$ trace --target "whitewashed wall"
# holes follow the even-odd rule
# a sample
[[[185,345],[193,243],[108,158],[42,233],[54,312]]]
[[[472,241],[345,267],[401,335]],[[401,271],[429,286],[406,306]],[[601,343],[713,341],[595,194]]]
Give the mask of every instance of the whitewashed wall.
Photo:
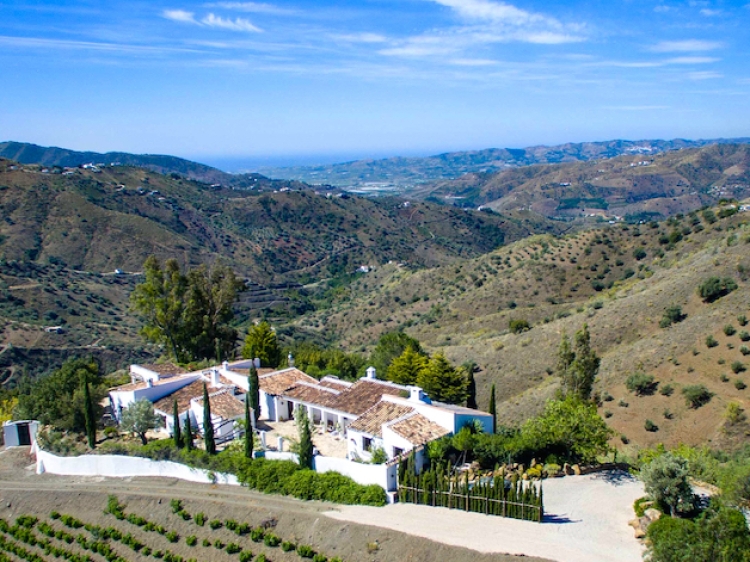
[[[351,478],[360,484],[366,485],[373,484],[380,486],[387,492],[391,492],[397,490],[397,467],[395,464],[390,466],[383,464],[377,465],[358,463],[344,459],[330,457],[316,456],[314,463],[316,472],[323,473],[331,471],[340,473]]]
[[[211,478],[208,470],[192,468],[185,465],[168,461],[154,461],[149,459],[116,455],[84,455],[76,457],[60,457],[38,449],[37,453],[37,473],[47,473],[65,475],[119,477],[150,476],[175,478],[192,482],[205,483],[217,483],[233,485],[240,485],[236,476],[214,472],[215,478]]]

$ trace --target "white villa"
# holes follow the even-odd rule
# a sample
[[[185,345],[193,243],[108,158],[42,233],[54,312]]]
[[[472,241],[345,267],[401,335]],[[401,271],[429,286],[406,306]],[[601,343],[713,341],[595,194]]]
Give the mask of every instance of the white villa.
[[[369,461],[375,449],[382,449],[389,460],[415,449],[419,450],[430,441],[457,432],[463,425],[478,423],[488,432],[494,432],[492,415],[484,412],[463,407],[434,402],[418,387],[400,385],[377,379],[375,368],[368,368],[366,376],[354,382],[343,381],[333,376],[325,376],[319,381],[295,367],[279,370],[259,369],[260,419],[275,422],[293,419],[297,407],[306,407],[310,419],[324,431],[335,433],[346,438],[348,459]],[[177,400],[181,425],[189,414],[192,427],[201,427],[203,417],[202,388],[207,383],[213,421],[218,442],[230,439],[235,435],[237,419],[243,419],[249,370],[257,361],[243,360],[189,373],[173,365],[131,365],[131,383],[114,389],[109,393],[113,412],[119,421],[122,409],[138,399],[145,398],[153,402],[156,412],[165,417],[164,430],[172,434],[173,403]]]

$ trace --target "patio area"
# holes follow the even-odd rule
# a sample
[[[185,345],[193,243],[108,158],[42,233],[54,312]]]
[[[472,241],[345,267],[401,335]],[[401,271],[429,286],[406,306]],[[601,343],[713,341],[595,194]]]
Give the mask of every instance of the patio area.
[[[257,431],[266,433],[266,447],[271,450],[277,450],[278,437],[283,437],[283,451],[290,451],[291,443],[298,441],[298,431],[294,420],[274,422],[262,420],[257,423]],[[346,458],[347,452],[346,437],[335,432],[324,431],[324,426],[320,424],[315,426],[312,435],[314,445],[322,456],[340,458]]]

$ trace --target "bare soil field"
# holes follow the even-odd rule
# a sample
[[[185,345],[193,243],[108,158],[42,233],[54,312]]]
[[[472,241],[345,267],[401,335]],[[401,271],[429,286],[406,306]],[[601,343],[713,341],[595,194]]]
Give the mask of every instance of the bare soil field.
[[[239,537],[225,528],[213,530],[207,525],[200,527],[173,514],[169,504],[171,499],[181,499],[186,510],[192,514],[204,512],[209,519],[234,519],[254,526],[273,525],[275,535],[298,544],[307,544],[329,557],[337,556],[347,562],[429,562],[435,560],[449,560],[453,562],[520,562],[520,556],[484,553],[440,543],[394,530],[330,518],[324,512],[339,511],[343,506],[318,502],[306,502],[284,497],[256,493],[243,488],[195,484],[172,479],[145,478],[117,479],[90,477],[65,477],[34,473],[34,459],[25,448],[14,448],[0,453],[0,517],[10,521],[23,514],[35,515],[60,529],[60,522],[48,520],[52,510],[71,515],[87,523],[115,527],[155,549],[169,550],[186,558],[219,562],[236,562],[237,556],[211,546],[202,547],[201,539],[220,540],[224,543],[234,542],[256,554],[264,553],[272,562],[299,562],[299,555],[251,541],[249,536]],[[178,533],[181,539],[173,545],[165,538],[103,513],[109,494],[116,494],[128,513],[135,513]],[[113,548],[126,559],[136,562],[153,562],[153,558],[136,554],[119,543],[114,543]],[[198,537],[198,545],[189,548],[183,539],[191,534]],[[544,562],[543,558],[523,557],[525,562]],[[382,511],[382,517],[388,517],[388,512]]]

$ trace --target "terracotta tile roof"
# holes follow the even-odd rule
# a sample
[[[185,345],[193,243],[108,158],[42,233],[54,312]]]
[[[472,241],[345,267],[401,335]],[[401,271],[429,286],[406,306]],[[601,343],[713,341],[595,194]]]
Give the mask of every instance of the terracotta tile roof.
[[[358,416],[365,412],[380,401],[383,395],[388,395],[401,396],[403,392],[408,392],[406,388],[398,385],[375,379],[361,379],[346,390],[341,392],[337,398],[329,407],[350,414]]]
[[[170,415],[173,411],[173,403],[176,398],[178,404],[178,411],[181,413],[189,409],[191,398],[202,397],[204,380],[198,379],[190,384],[163,398],[154,403],[154,408]]]
[[[162,364],[147,364],[137,365],[143,368],[149,370],[158,374],[162,377],[173,376],[187,373],[188,371],[178,366],[171,363],[166,363]]]
[[[307,382],[316,385],[318,381],[296,368],[283,369],[285,370],[271,372],[271,373],[259,376],[259,385],[260,389],[267,394],[274,395],[280,395],[292,387],[299,382]]]
[[[402,417],[415,411],[413,408],[406,406],[386,401],[382,401],[369,409],[347,427],[349,429],[378,437],[382,437],[382,428],[383,424],[394,421]]]
[[[349,388],[354,384],[349,382],[339,380],[336,378],[329,376],[327,376],[320,380],[318,384],[321,386],[338,390],[344,390]]]
[[[388,425],[389,429],[393,430],[396,434],[404,438],[414,445],[421,445],[446,435],[451,434],[449,430],[431,421],[421,414],[416,414],[403,420]]]
[[[209,398],[212,416],[219,416],[226,420],[234,419],[243,416],[245,411],[245,402],[232,395],[229,389],[226,389],[217,393],[209,394]],[[203,404],[202,396],[196,402]]]
[[[339,391],[317,384],[313,384],[305,382],[300,382],[282,393],[284,397],[319,406],[325,407],[333,404],[339,395]]]

